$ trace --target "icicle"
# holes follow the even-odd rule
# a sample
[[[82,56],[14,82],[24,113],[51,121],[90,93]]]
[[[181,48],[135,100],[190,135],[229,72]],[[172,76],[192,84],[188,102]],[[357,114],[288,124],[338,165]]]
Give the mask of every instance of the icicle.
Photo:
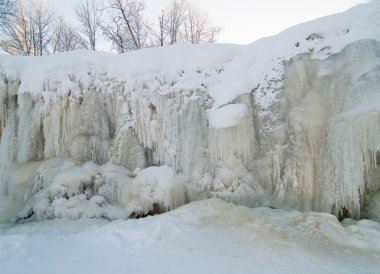
[[[325,173],[326,187],[325,194],[330,196],[330,203],[335,206],[335,214],[342,214],[342,209],[346,209],[350,211],[353,217],[360,218],[361,198],[365,191],[365,178],[369,171],[375,167],[373,158],[380,150],[380,119],[380,112],[371,112],[354,117],[348,117],[344,120],[338,119],[330,121],[328,132],[328,143],[327,143],[330,167]]]

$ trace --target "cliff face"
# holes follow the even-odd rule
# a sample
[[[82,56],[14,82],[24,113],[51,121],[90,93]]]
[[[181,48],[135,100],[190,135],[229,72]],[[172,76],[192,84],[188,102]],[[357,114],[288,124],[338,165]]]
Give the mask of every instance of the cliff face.
[[[292,28],[274,37],[261,40],[246,46],[216,45],[195,47],[179,46],[146,50],[120,56],[82,52],[35,58],[0,56],[0,170],[0,221],[20,221],[26,219],[101,217],[112,219],[138,216],[170,210],[187,202],[212,197],[219,197],[238,204],[331,212],[338,216],[367,217],[380,220],[380,32],[379,3],[358,6],[343,14],[328,17]]]

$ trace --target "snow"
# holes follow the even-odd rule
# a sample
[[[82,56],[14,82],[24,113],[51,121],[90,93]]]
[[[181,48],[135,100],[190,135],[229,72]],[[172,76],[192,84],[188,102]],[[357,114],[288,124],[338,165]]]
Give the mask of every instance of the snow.
[[[41,221],[54,218],[90,218],[123,219],[168,211],[188,202],[215,197],[239,204],[254,207],[261,206],[332,213],[339,217],[370,218],[378,221],[378,209],[380,136],[378,100],[380,87],[380,46],[379,17],[380,5],[379,1],[358,6],[344,13],[326,17],[291,28],[275,36],[262,39],[246,46],[226,45],[179,45],[143,50],[116,56],[110,54],[81,51],[40,57],[20,57],[0,56],[0,176],[1,222]]]
[[[14,189],[8,189],[8,197],[9,201],[5,200],[2,208],[3,222],[11,220],[15,222],[21,222],[25,219],[40,221],[55,218],[77,219],[84,218],[104,218],[112,220],[143,216],[147,214],[161,213],[179,207],[187,202],[186,191],[183,178],[167,166],[151,167],[141,170],[137,170],[133,173],[110,163],[100,166],[92,162],[88,162],[78,166],[73,162],[58,158],[42,163],[36,163],[32,166],[27,165],[12,171],[16,181],[23,181],[17,183],[27,189],[22,191],[18,188]],[[20,205],[27,200],[20,211]],[[18,197],[23,193],[24,197]],[[14,214],[18,211],[18,217]]]
[[[110,54],[81,51],[42,57],[0,57],[0,273],[118,273],[122,271],[138,273],[380,273],[380,106],[380,1],[355,7],[344,13],[323,18],[291,28],[275,36],[262,39],[246,46],[224,45],[179,45],[138,51],[116,56]]]
[[[209,120],[210,126],[217,129],[220,128],[226,128],[235,126],[239,124],[248,114],[248,110],[245,104],[230,104],[226,106],[224,106],[209,113]]]
[[[241,46],[224,44],[214,45],[201,45],[195,46],[182,44],[160,48],[146,49],[117,56],[100,52],[96,54],[86,51],[78,51],[73,54],[60,53],[53,56],[35,57],[16,57],[1,56],[0,70],[23,80],[20,87],[20,92],[41,93],[43,80],[49,77],[51,82],[62,81],[62,90],[66,90],[73,86],[71,82],[66,82],[61,78],[70,75],[75,75],[84,81],[89,78],[87,73],[106,72],[121,79],[138,81],[141,76],[149,74],[154,75],[158,73],[175,77],[183,71],[203,71],[216,65],[222,66],[225,73],[211,85],[209,93],[215,101],[214,106],[219,107],[232,102],[239,95],[249,93],[251,89],[259,85],[264,89],[269,87],[267,81],[281,77],[283,71],[282,62],[302,53],[312,52],[314,58],[325,59],[331,55],[339,52],[345,47],[353,42],[365,39],[371,39],[380,40],[380,35],[377,27],[380,22],[378,14],[379,2],[375,1],[370,4],[362,4],[344,13],[328,16],[290,28],[273,37],[264,38],[246,46]],[[256,99],[264,106],[268,106],[275,98],[268,94],[258,94]],[[73,92],[79,90],[74,87]],[[63,83],[69,84],[64,87]]]
[[[137,175],[132,183],[128,185],[121,195],[122,202],[130,214],[142,215],[147,212],[161,213],[168,210],[176,208],[186,203],[186,192],[185,187],[179,176],[170,168],[166,166],[154,167],[154,166],[145,169],[137,173]],[[162,208],[154,208],[155,205],[162,206]]]
[[[380,224],[366,220],[359,221],[345,220],[343,227],[332,215],[317,213],[304,213],[263,208],[251,209],[236,206],[214,199],[192,203],[165,214],[134,220],[109,222],[102,220],[88,219],[74,222],[58,220],[14,226],[4,225],[0,226],[0,262],[3,274],[43,273],[118,273],[124,271],[132,273],[277,273],[379,273],[380,243]]]

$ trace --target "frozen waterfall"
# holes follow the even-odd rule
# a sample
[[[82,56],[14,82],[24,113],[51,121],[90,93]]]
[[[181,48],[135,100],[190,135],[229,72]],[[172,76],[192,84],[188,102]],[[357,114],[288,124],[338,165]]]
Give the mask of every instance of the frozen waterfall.
[[[345,13],[324,18],[292,28],[274,37],[261,40],[246,46],[219,45],[195,46],[179,46],[143,50],[119,56],[98,53],[78,52],[42,57],[18,57],[0,56],[0,222],[65,218],[82,218],[101,217],[109,219],[136,217],[168,211],[191,201],[215,197],[247,206],[269,206],[278,208],[328,212],[340,217],[371,218],[380,221],[380,33],[379,2],[359,6]]]

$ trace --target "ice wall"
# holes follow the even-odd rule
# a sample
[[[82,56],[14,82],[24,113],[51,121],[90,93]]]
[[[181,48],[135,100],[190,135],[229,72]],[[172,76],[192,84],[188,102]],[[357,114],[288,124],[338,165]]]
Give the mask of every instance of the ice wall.
[[[298,203],[308,210],[319,210],[333,213],[339,216],[359,217],[372,193],[379,189],[378,173],[379,135],[379,102],[380,75],[379,64],[380,49],[378,41],[366,40],[354,43],[346,47],[343,51],[324,60],[311,60],[309,55],[297,56],[288,64],[285,76],[284,98],[273,111],[284,111],[283,122],[275,135],[275,149],[270,149],[274,154],[273,158],[275,178],[279,180],[285,200],[297,197]],[[269,143],[273,148],[273,140]]]
[[[244,47],[221,45],[195,47],[179,46],[139,51],[128,55],[118,56],[81,52],[37,58],[0,57],[0,201],[0,222],[34,220],[62,217],[68,218],[97,217],[112,219],[143,216],[163,212],[195,200],[217,197],[239,204],[250,206],[267,206],[308,211],[312,210],[332,213],[339,217],[368,217],[379,220],[380,168],[380,31],[372,26],[380,23],[376,13],[380,4],[362,5],[347,13],[291,29],[273,38],[265,39]],[[327,32],[315,32],[315,26],[326,27],[324,22],[336,22]]]

